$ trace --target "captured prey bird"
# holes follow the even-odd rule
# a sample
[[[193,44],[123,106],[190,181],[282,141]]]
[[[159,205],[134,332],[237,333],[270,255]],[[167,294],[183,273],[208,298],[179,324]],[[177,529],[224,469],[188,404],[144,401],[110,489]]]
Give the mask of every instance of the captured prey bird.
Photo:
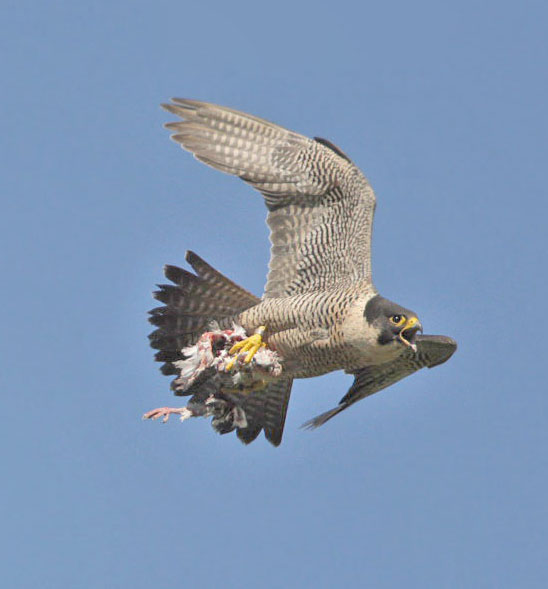
[[[168,418],[173,412],[183,419],[192,416],[213,416],[212,424],[221,434],[235,430],[241,441],[251,443],[263,429],[266,437],[274,446],[280,445],[293,379],[314,377],[340,369],[354,376],[354,382],[337,406],[304,424],[314,429],[356,402],[387,387],[422,368],[443,364],[456,350],[456,341],[446,336],[422,335],[422,326],[415,312],[380,296],[371,279],[371,236],[376,197],[367,179],[344,152],[328,140],[316,137],[311,139],[254,116],[209,103],[177,98],[161,106],[181,119],[166,125],[175,141],[201,161],[217,170],[240,177],[263,195],[268,212],[267,222],[270,229],[271,255],[264,294],[260,299],[222,275],[193,252],[188,252],[186,258],[195,273],[169,265],[164,272],[173,285],[161,285],[154,296],[165,305],[152,310],[150,321],[157,328],[149,337],[164,374],[178,375],[172,386],[177,395],[193,395],[186,408],[160,408],[146,413],[144,418]]]

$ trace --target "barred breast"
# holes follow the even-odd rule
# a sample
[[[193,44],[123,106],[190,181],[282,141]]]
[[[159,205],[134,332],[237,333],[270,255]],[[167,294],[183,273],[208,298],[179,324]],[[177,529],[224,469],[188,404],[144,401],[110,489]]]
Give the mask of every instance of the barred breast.
[[[366,302],[377,293],[371,284],[359,283],[349,288],[331,289],[327,291],[305,293],[289,297],[264,299],[261,303],[239,314],[234,320],[250,332],[262,325],[267,327],[266,339],[269,347],[277,350],[283,358],[284,373],[295,378],[304,378],[316,376],[340,369],[366,364],[375,347],[375,337],[368,329],[363,313]]]

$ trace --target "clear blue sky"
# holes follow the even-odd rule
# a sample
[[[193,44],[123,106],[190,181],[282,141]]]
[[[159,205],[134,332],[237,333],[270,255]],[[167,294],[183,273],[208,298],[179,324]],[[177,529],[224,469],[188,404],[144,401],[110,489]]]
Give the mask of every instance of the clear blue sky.
[[[546,381],[547,204],[546,179],[548,74],[545,2],[336,2],[323,7],[311,2],[115,2],[3,2],[0,44],[2,59],[1,253],[3,441],[2,585],[9,588],[304,587],[440,588],[547,587],[548,399]],[[164,425],[140,421],[144,410],[177,402],[152,359],[146,317],[164,263],[181,264],[189,247],[242,285],[261,294],[269,251],[262,199],[241,182],[208,169],[177,148],[161,125],[171,118],[157,106],[171,96],[198,98],[246,110],[308,135],[321,135],[340,145],[368,175],[378,195],[373,264],[375,283],[384,295],[418,312],[427,332],[452,335],[461,346],[452,360],[440,368],[420,373],[359,404],[314,433],[298,429],[302,422],[337,403],[352,379],[342,374],[296,383],[281,448],[275,450],[262,439],[245,448],[232,436],[217,436],[204,420]]]

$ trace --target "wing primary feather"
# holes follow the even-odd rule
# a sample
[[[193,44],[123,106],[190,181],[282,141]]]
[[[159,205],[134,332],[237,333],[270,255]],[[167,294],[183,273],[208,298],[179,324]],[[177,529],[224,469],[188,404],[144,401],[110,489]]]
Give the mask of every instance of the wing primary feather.
[[[329,410],[302,424],[301,428],[304,429],[312,430],[317,428],[324,424],[336,415],[348,407],[348,403],[343,403],[330,410]]]

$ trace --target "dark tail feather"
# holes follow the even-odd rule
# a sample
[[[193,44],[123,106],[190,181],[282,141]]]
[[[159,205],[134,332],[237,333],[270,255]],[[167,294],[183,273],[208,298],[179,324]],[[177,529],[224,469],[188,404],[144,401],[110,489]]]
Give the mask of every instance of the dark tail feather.
[[[270,441],[275,446],[279,446],[282,440],[283,432],[292,385],[292,379],[281,379],[269,385],[265,403],[263,425],[266,439]]]
[[[211,321],[218,321],[237,314],[246,309],[257,304],[260,299],[227,278],[208,264],[196,254],[190,251],[186,255],[186,260],[197,274],[168,264],[164,270],[166,277],[174,284],[170,285],[159,285],[159,290],[154,293],[155,298],[165,304],[150,311],[150,321],[157,329],[149,335],[150,346],[157,350],[156,360],[163,362],[162,370],[163,374],[177,374],[177,370],[172,363],[182,359],[181,349],[193,344],[206,329]]]
[[[238,428],[237,435],[240,440],[245,444],[249,444],[255,440],[258,436],[262,430],[262,426],[257,424],[244,428]]]
[[[239,439],[246,444],[251,443],[264,428],[265,436],[274,446],[279,446],[281,442],[292,385],[292,379],[282,378],[271,383],[264,389],[250,394],[242,404],[248,423],[247,428],[239,428],[237,434]]]

